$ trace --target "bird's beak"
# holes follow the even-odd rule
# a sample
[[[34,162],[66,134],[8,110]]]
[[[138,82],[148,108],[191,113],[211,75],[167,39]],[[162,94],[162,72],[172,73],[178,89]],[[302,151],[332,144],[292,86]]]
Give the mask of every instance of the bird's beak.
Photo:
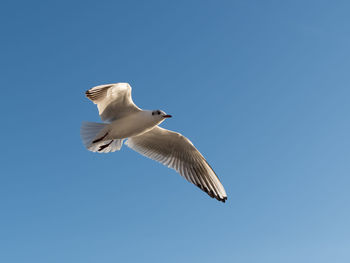
[[[173,116],[171,115],[165,115],[162,117],[167,118],[171,118]]]

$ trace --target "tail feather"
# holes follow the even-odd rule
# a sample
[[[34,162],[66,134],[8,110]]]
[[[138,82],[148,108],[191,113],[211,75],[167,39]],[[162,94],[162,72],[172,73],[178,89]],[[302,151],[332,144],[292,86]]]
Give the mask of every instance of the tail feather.
[[[116,151],[121,149],[123,142],[124,139],[115,139],[112,141],[110,140],[96,143],[92,144],[88,147],[87,148],[89,151],[101,153],[107,153]],[[108,147],[103,147],[108,144],[109,144]]]
[[[81,137],[84,145],[89,151],[103,153],[107,153],[116,151],[121,149],[123,141],[123,139],[111,139],[105,138],[106,133],[108,132],[106,128],[110,124],[101,123],[87,122],[83,122],[80,131]]]

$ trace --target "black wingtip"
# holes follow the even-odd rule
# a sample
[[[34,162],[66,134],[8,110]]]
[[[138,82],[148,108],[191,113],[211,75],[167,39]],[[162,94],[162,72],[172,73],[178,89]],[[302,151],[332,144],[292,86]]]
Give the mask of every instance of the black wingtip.
[[[218,196],[213,197],[216,199],[217,199],[217,200],[222,202],[225,203],[227,199],[227,197],[224,197],[222,198]]]
[[[224,198],[219,201],[223,201],[221,202],[225,203],[227,199],[227,197],[224,197]]]
[[[227,198],[227,196],[222,198],[219,196],[215,194],[213,190],[209,190],[208,188],[204,187],[201,185],[197,183],[196,186],[198,187],[205,192],[212,198],[216,198],[215,199],[224,203],[226,202]]]
[[[215,198],[219,201],[223,202],[224,204],[226,202],[227,198],[228,197],[221,198],[219,197]]]
[[[92,96],[90,95],[92,95],[90,91],[88,89],[85,93],[85,95],[88,99],[92,99]]]

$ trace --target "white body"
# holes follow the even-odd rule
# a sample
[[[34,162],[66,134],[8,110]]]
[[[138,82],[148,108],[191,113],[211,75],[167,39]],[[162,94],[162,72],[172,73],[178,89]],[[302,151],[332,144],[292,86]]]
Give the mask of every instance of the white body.
[[[102,140],[105,141],[115,139],[122,139],[140,135],[152,129],[159,124],[164,121],[164,118],[161,119],[152,117],[152,111],[145,110],[147,111],[142,111],[134,113],[120,119],[118,119],[112,122],[104,129],[99,133],[97,137],[102,136],[108,132],[108,135]]]

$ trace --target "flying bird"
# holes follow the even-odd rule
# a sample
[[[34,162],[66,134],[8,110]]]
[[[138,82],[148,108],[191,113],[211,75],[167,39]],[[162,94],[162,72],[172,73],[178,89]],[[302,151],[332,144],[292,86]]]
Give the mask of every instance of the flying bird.
[[[162,128],[157,125],[161,124],[165,119],[173,117],[161,110],[143,110],[136,106],[133,101],[131,95],[131,86],[127,83],[116,83],[96,86],[86,92],[86,97],[90,99],[93,103],[97,105],[100,117],[104,123],[83,122],[80,131],[83,143],[89,151],[101,153],[107,153],[116,151],[121,149],[124,140],[127,140],[125,144],[132,149],[141,154],[175,170],[188,181],[194,184],[202,190],[206,192],[209,196],[223,202],[227,201],[227,195],[222,184],[213,170],[206,160],[191,142],[191,141],[179,133]]]

